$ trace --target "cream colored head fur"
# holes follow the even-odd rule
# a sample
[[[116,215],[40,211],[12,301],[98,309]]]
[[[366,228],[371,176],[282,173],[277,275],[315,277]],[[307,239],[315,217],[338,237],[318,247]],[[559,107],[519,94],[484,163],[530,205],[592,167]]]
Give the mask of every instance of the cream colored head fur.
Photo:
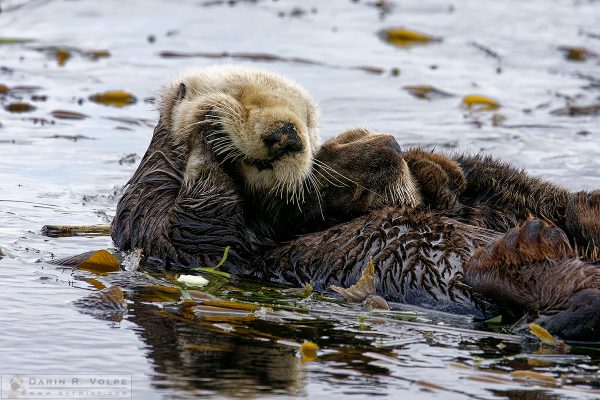
[[[218,125],[218,131],[207,134],[207,140],[216,154],[224,154],[224,160],[234,160],[238,163],[245,183],[250,190],[264,189],[297,198],[301,195],[304,183],[311,173],[312,161],[320,145],[317,126],[318,120],[317,107],[311,95],[299,85],[280,75],[256,68],[233,65],[217,65],[208,67],[192,69],[173,80],[165,88],[162,94],[161,115],[169,115],[174,144],[186,143],[194,135],[199,135],[201,129],[211,125],[214,130]],[[302,142],[302,150],[274,160],[271,168],[258,168],[256,162],[268,161],[268,150],[263,141],[266,135],[285,123],[292,123]],[[202,163],[202,156],[190,154],[183,182],[191,182],[195,173]],[[181,99],[180,88],[181,83],[185,84],[184,95]]]

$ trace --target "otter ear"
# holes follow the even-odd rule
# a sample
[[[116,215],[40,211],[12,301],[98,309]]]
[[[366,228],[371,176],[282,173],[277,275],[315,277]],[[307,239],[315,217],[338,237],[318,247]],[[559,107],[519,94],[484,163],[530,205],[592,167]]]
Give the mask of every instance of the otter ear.
[[[185,97],[186,93],[186,87],[184,83],[180,83],[178,90],[177,99],[178,101],[182,101]]]

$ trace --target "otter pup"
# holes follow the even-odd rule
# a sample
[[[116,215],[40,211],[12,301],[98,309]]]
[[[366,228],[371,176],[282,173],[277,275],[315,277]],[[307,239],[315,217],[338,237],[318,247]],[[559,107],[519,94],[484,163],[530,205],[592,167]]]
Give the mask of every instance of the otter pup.
[[[417,201],[408,201],[401,195],[395,203],[392,199],[385,204],[424,207],[471,225],[475,225],[501,232],[505,232],[533,217],[548,221],[562,229],[581,255],[588,255],[593,259],[600,244],[600,191],[571,193],[564,188],[539,178],[530,176],[525,172],[490,156],[458,154],[448,156],[415,148],[399,151],[395,156],[399,166],[407,167],[408,172],[399,167],[392,168],[388,159],[386,163],[375,161],[379,156],[372,150],[366,153],[373,160],[369,163],[361,161],[363,142],[387,136],[373,133],[363,129],[341,135],[327,143],[342,143],[342,146],[336,145],[323,148],[317,157],[326,159],[328,164],[341,176],[346,176],[348,184],[355,187],[361,182],[367,186],[381,187],[381,181],[400,179],[399,184],[406,192],[413,193]],[[358,206],[354,203],[369,204],[356,196],[350,201],[343,201],[344,189],[338,189],[336,193],[330,193],[330,197],[345,208],[353,210]],[[369,164],[381,166],[377,173],[369,169]],[[363,207],[362,214],[376,207]],[[412,178],[402,183],[407,173]]]

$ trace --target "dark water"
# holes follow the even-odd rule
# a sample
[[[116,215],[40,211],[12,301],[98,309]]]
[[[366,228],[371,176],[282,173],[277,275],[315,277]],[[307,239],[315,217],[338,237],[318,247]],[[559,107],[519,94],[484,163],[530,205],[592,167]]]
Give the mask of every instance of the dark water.
[[[247,62],[284,73],[310,89],[320,103],[322,136],[326,138],[357,125],[394,134],[402,145],[420,144],[441,149],[489,152],[575,190],[600,187],[600,116],[553,115],[552,111],[568,105],[587,105],[600,102],[600,59],[592,54],[583,61],[566,60],[558,46],[582,46],[600,54],[600,2],[579,0],[387,2],[389,10],[365,1],[129,1],[39,1],[0,1],[0,83],[10,90],[0,96],[0,263],[0,373],[5,374],[124,374],[133,376],[133,398],[254,397],[356,397],[557,399],[600,397],[599,349],[575,347],[567,351],[542,347],[532,339],[495,332],[479,333],[470,329],[495,329],[461,318],[405,308],[383,314],[325,298],[211,276],[210,292],[234,303],[192,304],[173,298],[168,289],[147,289],[159,285],[172,287],[172,277],[125,271],[104,276],[58,268],[42,261],[112,246],[109,237],[48,238],[39,234],[43,224],[107,224],[112,217],[119,193],[147,147],[157,115],[149,99],[166,79],[189,66],[223,62]],[[401,26],[442,38],[441,42],[401,48],[383,42],[379,30]],[[286,59],[272,62],[225,58],[169,58],[159,55],[163,52],[267,53]],[[100,310],[93,298],[101,288],[115,285],[126,291],[126,307],[119,312]],[[93,103],[88,96],[110,90],[124,90],[136,96],[137,103],[120,108]],[[499,101],[502,107],[493,112],[471,112],[460,106],[463,95],[481,94]],[[432,85],[454,96],[429,100],[417,99],[402,88],[407,85]],[[305,341],[315,342],[320,348],[315,361],[300,358],[299,348]],[[36,107],[32,112],[14,113],[3,108],[19,101]],[[56,109],[82,113],[89,117],[79,120],[57,118]],[[381,67],[381,75],[351,68],[358,66]],[[313,61],[318,65],[289,61],[295,56]],[[95,59],[96,50],[108,50],[111,56]],[[32,39],[25,43],[5,43],[14,38]]]

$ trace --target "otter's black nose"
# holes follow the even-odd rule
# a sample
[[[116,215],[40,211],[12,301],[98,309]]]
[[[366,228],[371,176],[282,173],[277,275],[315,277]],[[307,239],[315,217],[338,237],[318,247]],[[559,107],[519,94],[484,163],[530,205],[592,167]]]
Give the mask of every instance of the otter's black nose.
[[[263,140],[268,150],[269,157],[276,159],[281,157],[286,154],[295,153],[301,151],[303,147],[301,139],[296,130],[295,125],[289,122],[285,122],[276,129],[268,134]]]
[[[390,135],[371,135],[370,138],[370,142],[374,143],[377,146],[382,149],[385,147],[389,148],[397,154],[401,156],[404,154],[400,146],[394,137]]]

